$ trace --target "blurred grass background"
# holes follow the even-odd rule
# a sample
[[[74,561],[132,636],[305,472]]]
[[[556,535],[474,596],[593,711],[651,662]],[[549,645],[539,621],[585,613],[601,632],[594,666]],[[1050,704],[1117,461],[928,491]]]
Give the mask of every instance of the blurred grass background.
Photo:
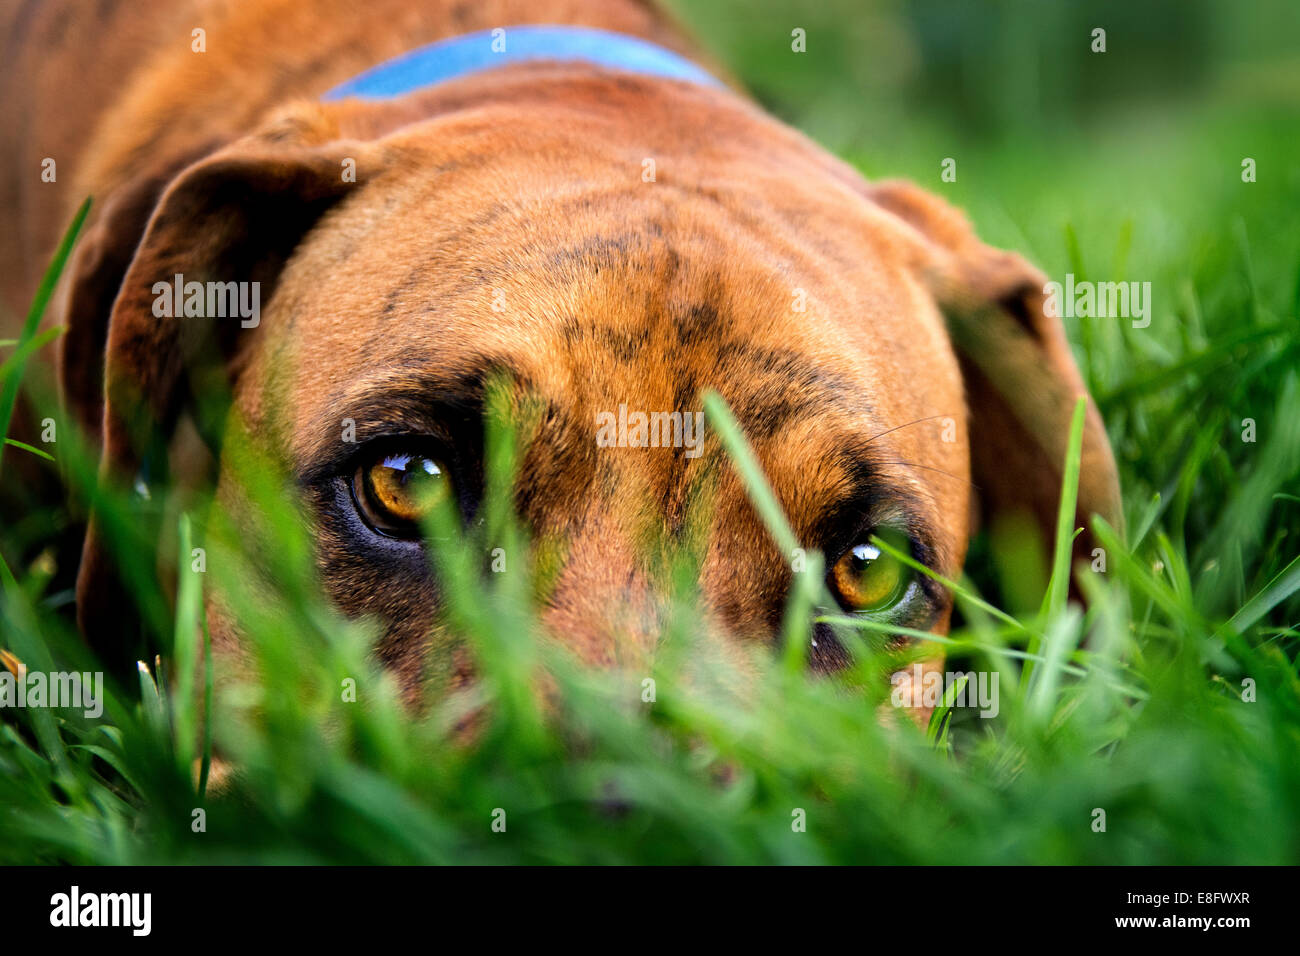
[[[531,639],[528,583],[518,574],[481,582],[474,570],[483,541],[439,547],[434,558],[485,676],[471,699],[455,698],[410,721],[367,654],[371,632],[322,608],[300,529],[269,469],[249,477],[262,504],[261,547],[284,558],[273,603],[251,596],[245,542],[202,507],[191,507],[212,575],[237,595],[258,636],[257,670],[218,700],[211,732],[244,773],[218,794],[194,785],[190,729],[204,724],[201,695],[171,692],[162,676],[197,666],[182,640],[198,616],[198,587],[181,586],[179,604],[153,571],[152,541],[132,539],[134,501],[94,487],[94,464],[61,436],[50,478],[114,515],[119,560],[139,563],[136,595],[157,653],[137,682],[115,683],[103,723],[58,711],[6,711],[0,724],[0,862],[479,862],[1300,863],[1300,686],[1296,666],[1300,597],[1300,232],[1293,223],[1300,196],[1300,9],[1295,4],[1157,0],[1139,4],[938,0],[798,3],[673,0],[682,20],[773,110],[876,178],[904,175],[967,210],[984,240],[1025,253],[1051,276],[1152,282],[1155,308],[1149,329],[1114,320],[1066,320],[1080,363],[1106,416],[1124,484],[1129,541],[1110,540],[1108,573],[1084,576],[1094,602],[1086,617],[1039,603],[1043,588],[1025,588],[1012,542],[977,540],[961,592],[950,667],[1003,673],[1000,719],[942,712],[930,733],[880,726],[875,710],[888,688],[851,695],[769,660],[753,697],[739,700],[723,679],[700,683],[688,568],[682,570],[682,608],[656,667],[657,701],[641,702],[639,675],[581,674]],[[0,644],[34,669],[99,668],[75,637],[49,540],[76,517],[61,509],[29,512],[0,529],[5,573]],[[565,710],[546,722],[531,702],[527,681],[544,662],[562,687]],[[482,701],[492,711],[475,748],[451,746],[449,728]],[[358,680],[362,704],[340,703],[341,678]],[[1041,639],[1039,667],[1022,672],[1024,648]],[[1107,29],[1107,53],[1091,53],[1091,29]],[[807,53],[790,52],[792,28],[807,30]],[[1257,160],[1258,182],[1242,183],[1242,158]],[[957,160],[957,182],[940,181],[941,160]],[[1256,421],[1258,441],[1241,441],[1244,418]],[[496,809],[509,820],[504,834],[491,829]]]

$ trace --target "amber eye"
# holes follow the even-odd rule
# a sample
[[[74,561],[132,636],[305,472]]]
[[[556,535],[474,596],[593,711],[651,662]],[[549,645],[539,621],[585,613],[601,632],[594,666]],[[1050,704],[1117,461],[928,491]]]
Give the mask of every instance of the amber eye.
[[[858,543],[839,558],[830,570],[828,582],[834,594],[846,609],[853,611],[877,611],[889,608],[902,598],[911,574],[905,564],[873,543]],[[893,547],[901,549],[905,543],[901,536],[876,533]]]
[[[406,452],[393,452],[366,461],[358,469],[353,479],[353,493],[359,509],[369,525],[380,533],[396,537],[412,538],[420,536],[420,522],[435,510],[451,490],[450,480],[442,463],[430,457]]]

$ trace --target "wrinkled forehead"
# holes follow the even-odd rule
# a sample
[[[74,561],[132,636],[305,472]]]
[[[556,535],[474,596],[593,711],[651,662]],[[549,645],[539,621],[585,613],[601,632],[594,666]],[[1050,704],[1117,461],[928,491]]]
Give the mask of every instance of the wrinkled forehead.
[[[688,191],[665,182],[611,182],[611,168],[582,181],[551,168],[514,167],[514,180],[488,168],[456,183],[439,176],[422,182],[378,184],[331,212],[296,253],[267,312],[269,368],[286,379],[276,390],[292,417],[294,453],[308,456],[317,434],[360,406],[382,406],[385,393],[440,395],[474,389],[487,372],[502,372],[523,383],[581,427],[605,411],[698,413],[705,389],[715,389],[729,402],[770,468],[787,467],[794,483],[828,461],[850,462],[860,442],[880,436],[872,451],[882,470],[933,508],[957,507],[965,492],[964,417],[959,376],[936,310],[917,283],[870,234],[870,225],[833,210],[810,208],[821,227],[745,190]]]
[[[328,361],[301,370],[303,385],[319,395],[319,374],[332,374],[331,362],[396,365],[428,355],[447,368],[466,356],[497,352],[537,366],[532,377],[540,386],[567,370],[553,359],[566,354],[578,362],[611,356],[625,363],[661,370],[665,359],[709,353],[727,366],[739,360],[772,367],[775,373],[851,377],[870,392],[884,417],[907,368],[937,374],[952,370],[926,367],[952,361],[937,311],[869,220],[811,192],[797,209],[786,208],[796,197],[770,195],[774,187],[738,185],[684,188],[667,181],[644,183],[615,158],[605,158],[580,178],[564,162],[509,163],[386,181],[359,188],[358,195],[330,212],[296,252],[274,301],[296,349]],[[805,368],[780,370],[780,355],[803,356]],[[579,364],[584,381],[599,368]]]

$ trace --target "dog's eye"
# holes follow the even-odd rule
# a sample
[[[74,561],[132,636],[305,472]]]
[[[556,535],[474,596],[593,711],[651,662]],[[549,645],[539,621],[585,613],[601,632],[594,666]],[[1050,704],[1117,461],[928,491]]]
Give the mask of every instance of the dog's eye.
[[[835,596],[848,611],[862,612],[884,610],[891,607],[901,599],[910,580],[910,569],[901,561],[871,542],[856,544],[840,557],[832,567],[828,575],[828,583]],[[906,547],[905,540],[899,535],[877,531],[876,536],[903,551]]]
[[[436,459],[423,455],[405,452],[391,452],[365,460],[353,477],[353,494],[359,510],[369,525],[379,533],[395,537],[414,538],[420,536],[420,522],[436,509],[452,491],[447,469]]]

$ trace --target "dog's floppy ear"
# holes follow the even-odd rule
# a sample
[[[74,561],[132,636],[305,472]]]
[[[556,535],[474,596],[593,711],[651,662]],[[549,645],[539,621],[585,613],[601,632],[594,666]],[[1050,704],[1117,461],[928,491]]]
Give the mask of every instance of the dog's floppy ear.
[[[103,404],[103,367],[109,317],[117,292],[166,180],[155,174],[143,174],[120,187],[101,209],[92,209],[91,220],[76,247],[63,279],[61,308],[67,333],[61,337],[58,364],[60,390],[63,400],[89,440],[98,442],[101,436]]]
[[[945,203],[909,183],[890,181],[870,186],[871,199],[909,224],[921,236],[917,264],[944,314],[963,371],[968,403],[972,474],[986,517],[1025,512],[1036,522],[1048,547],[1054,538],[1070,419],[1079,398],[1088,396],[1060,320],[1045,313],[1045,277],[1018,256],[989,247],[976,238],[965,218]],[[1084,430],[1076,525],[1087,528],[1094,513],[1122,530],[1121,502],[1115,464],[1103,421],[1089,396]],[[1091,546],[1084,535],[1076,543],[1076,555]]]
[[[84,365],[92,360],[98,341],[103,342],[101,477],[133,484],[147,460],[152,468],[184,409],[213,383],[208,375],[221,374],[228,383],[257,330],[255,322],[224,307],[225,316],[188,315],[173,291],[178,285],[222,283],[222,303],[232,288],[248,302],[255,294],[263,307],[271,299],[281,270],[301,240],[327,209],[358,188],[379,165],[379,151],[373,143],[331,138],[337,129],[319,113],[293,115],[257,134],[227,146],[181,172],[162,193],[116,291],[105,334],[94,295],[103,293],[102,269],[83,272],[92,284],[68,290],[68,331],[65,353]],[[110,557],[100,547],[98,521],[91,516],[77,585],[79,622],[85,635],[98,645],[119,645],[131,638],[107,629],[118,616],[112,613],[118,590]],[[69,392],[69,402],[85,417],[94,416],[93,394]],[[94,249],[85,261],[95,263]]]

